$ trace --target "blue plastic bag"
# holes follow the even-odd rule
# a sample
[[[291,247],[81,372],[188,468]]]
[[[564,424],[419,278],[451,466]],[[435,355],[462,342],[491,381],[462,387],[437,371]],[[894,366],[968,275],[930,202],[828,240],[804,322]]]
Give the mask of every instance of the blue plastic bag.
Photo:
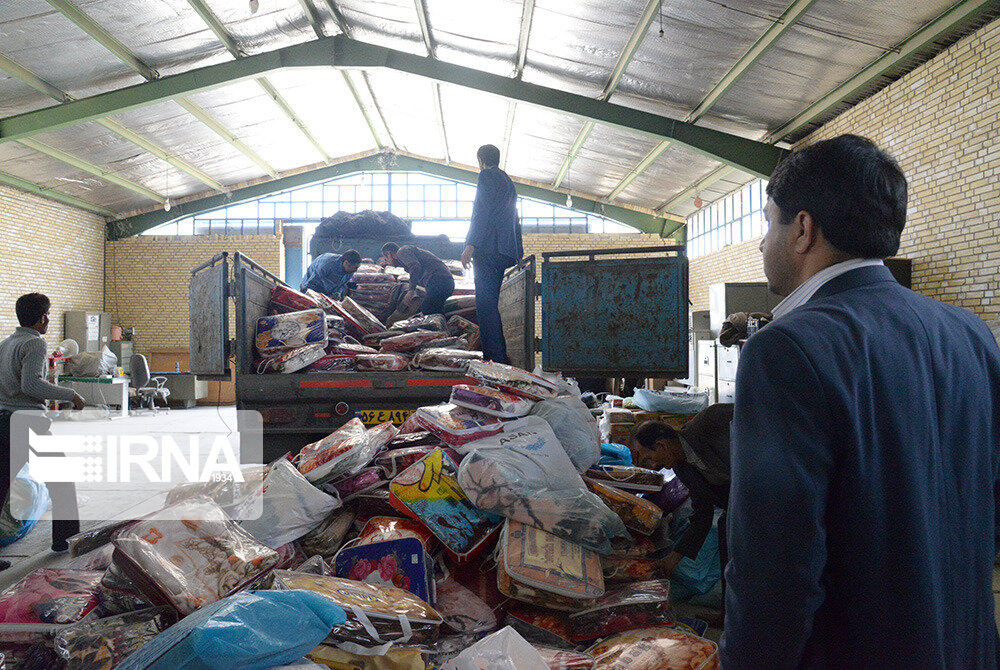
[[[201,608],[157,636],[120,664],[117,670],[228,670],[234,668],[245,670],[262,670],[295,662],[313,649],[330,634],[332,628],[347,622],[344,610],[319,594],[303,590],[245,592],[238,593]]]
[[[668,388],[660,391],[641,388],[635,388],[632,399],[638,407],[646,411],[672,414],[693,415],[707,408],[709,404],[709,394],[707,390],[693,389],[676,389]]]
[[[32,477],[26,464],[18,474],[11,486],[8,500],[4,502],[0,516],[0,547],[10,545],[29,533],[45,513],[51,501],[46,485]]]
[[[629,466],[633,465],[631,451],[624,445],[610,443],[601,443],[601,455],[599,461],[599,465],[616,465]]]
[[[671,578],[671,596],[673,600],[684,601],[711,591],[721,578],[721,570],[718,543],[718,520],[722,513],[721,510],[716,510],[712,528],[709,532],[702,547],[694,560],[685,557],[678,563]],[[671,536],[679,539],[689,524],[689,517],[692,511],[690,501],[686,501],[674,514],[674,519],[670,525]]]

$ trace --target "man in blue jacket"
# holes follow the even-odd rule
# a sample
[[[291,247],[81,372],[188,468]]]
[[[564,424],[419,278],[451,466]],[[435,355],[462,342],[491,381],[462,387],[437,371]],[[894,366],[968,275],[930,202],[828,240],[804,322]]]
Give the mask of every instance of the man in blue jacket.
[[[332,297],[338,297],[346,293],[348,284],[360,265],[361,259],[359,252],[353,249],[347,251],[343,254],[324,253],[317,257],[310,265],[301,284],[301,291],[311,289]]]
[[[509,363],[498,305],[499,294],[505,270],[518,262],[523,255],[522,235],[516,207],[517,195],[513,182],[505,172],[499,168],[500,152],[495,145],[482,145],[477,152],[480,170],[470,226],[462,256],[463,267],[473,263],[476,295],[476,309],[484,360]]]
[[[907,183],[895,160],[864,138],[847,134],[794,152],[771,175],[765,212],[769,227],[760,247],[770,289],[786,298],[774,311],[774,321],[751,337],[740,354],[733,425],[726,616],[721,655],[724,668],[997,668],[997,636],[991,580],[997,545],[998,448],[1000,444],[1000,350],[986,325],[971,313],[901,288],[881,261],[897,252],[907,208]]]

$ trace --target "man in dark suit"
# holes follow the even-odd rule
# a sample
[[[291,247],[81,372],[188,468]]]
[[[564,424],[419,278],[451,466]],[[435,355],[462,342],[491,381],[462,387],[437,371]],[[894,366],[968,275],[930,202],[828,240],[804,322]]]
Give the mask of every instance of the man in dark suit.
[[[724,571],[727,560],[727,550],[725,540],[726,516],[730,487],[730,429],[734,408],[732,404],[719,403],[710,406],[693,417],[679,432],[659,421],[646,421],[635,430],[631,448],[634,464],[652,470],[672,469],[682,484],[688,489],[693,510],[688,527],[664,560],[665,577],[669,577],[683,558],[695,559],[712,527],[716,508],[724,511],[718,522],[720,564]]]
[[[480,170],[470,226],[462,256],[463,267],[473,263],[476,295],[476,309],[484,360],[509,363],[498,306],[499,294],[505,270],[518,262],[523,255],[522,235],[516,207],[517,196],[513,182],[505,172],[499,168],[500,152],[495,145],[483,145],[477,152]]]
[[[997,545],[997,492],[1000,436],[1000,351],[987,326],[973,314],[902,288],[880,260],[897,253],[907,210],[907,182],[895,160],[864,138],[846,134],[796,151],[776,168],[767,187],[767,232],[760,246],[770,290],[787,297],[774,311],[774,321],[749,338],[742,352],[736,381],[725,629],[720,649],[725,668],[997,668],[997,636],[991,580]]]

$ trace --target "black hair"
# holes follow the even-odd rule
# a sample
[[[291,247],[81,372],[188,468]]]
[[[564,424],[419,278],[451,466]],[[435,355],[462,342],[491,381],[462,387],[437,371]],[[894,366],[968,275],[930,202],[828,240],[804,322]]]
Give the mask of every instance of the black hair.
[[[487,168],[499,166],[500,158],[500,152],[499,148],[491,144],[487,144],[480,147],[477,152],[477,157]]]
[[[634,431],[632,440],[647,449],[653,449],[657,440],[663,439],[672,440],[677,438],[677,432],[669,426],[661,422],[652,420],[643,422]]]
[[[839,251],[852,257],[869,258],[887,258],[898,251],[902,231],[905,225],[907,204],[907,182],[896,160],[880,149],[869,139],[855,135],[846,134],[805,147],[789,155],[776,167],[765,190],[781,211],[781,224],[786,224],[801,211],[808,212],[830,244]]]
[[[382,246],[381,251],[382,255],[384,256],[389,253],[396,253],[400,249],[399,245],[393,242],[387,242]]]
[[[355,250],[351,249],[343,253],[341,257],[341,263],[346,262],[351,265],[356,265],[361,263],[361,256],[359,252]]]
[[[42,317],[50,308],[51,303],[49,299],[46,295],[39,293],[31,293],[20,296],[17,300],[15,306],[15,311],[19,324],[23,327],[31,327],[37,324]]]

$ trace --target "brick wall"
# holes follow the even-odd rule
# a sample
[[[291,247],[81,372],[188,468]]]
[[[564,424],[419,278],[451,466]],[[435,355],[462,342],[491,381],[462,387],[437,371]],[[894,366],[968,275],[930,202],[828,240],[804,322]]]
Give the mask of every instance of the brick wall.
[[[761,255],[759,251],[760,238],[728,246],[718,252],[694,259],[690,262],[689,279],[689,298],[692,303],[691,311],[707,310],[709,306],[709,286],[714,283],[727,282],[753,282],[765,280]]]
[[[134,351],[148,355],[155,349],[189,349],[189,282],[191,269],[221,252],[241,252],[280,277],[283,270],[283,249],[279,235],[254,235],[232,236],[211,235],[205,236],[137,236],[107,243],[105,280],[108,311],[112,314],[113,323],[136,328]]]
[[[908,219],[899,255],[913,260],[913,288],[919,292],[972,310],[987,321],[1000,338],[1000,192],[995,185],[1000,175],[1000,61],[1000,21],[995,21],[960,41],[930,61],[823,126],[805,140],[804,144],[846,133],[865,135],[890,152],[899,162],[909,181]],[[757,279],[763,276],[755,240],[693,261],[692,276],[699,286],[710,281]],[[697,306],[707,304],[707,291],[704,296],[692,294]],[[746,245],[754,248],[748,267]]]
[[[589,249],[599,249],[655,246],[663,246],[671,244],[670,240],[661,238],[657,235],[641,233],[637,234],[570,234],[535,233],[524,235],[523,244],[526,255],[534,254],[539,255],[544,252],[565,251]]]
[[[38,291],[47,294],[53,303],[50,312],[51,325],[46,336],[50,349],[63,339],[63,312],[72,309],[103,310],[104,222],[102,217],[12,188],[0,185],[0,220],[3,231],[0,251],[0,337],[5,337],[18,325],[14,308],[16,298],[25,293]]]

